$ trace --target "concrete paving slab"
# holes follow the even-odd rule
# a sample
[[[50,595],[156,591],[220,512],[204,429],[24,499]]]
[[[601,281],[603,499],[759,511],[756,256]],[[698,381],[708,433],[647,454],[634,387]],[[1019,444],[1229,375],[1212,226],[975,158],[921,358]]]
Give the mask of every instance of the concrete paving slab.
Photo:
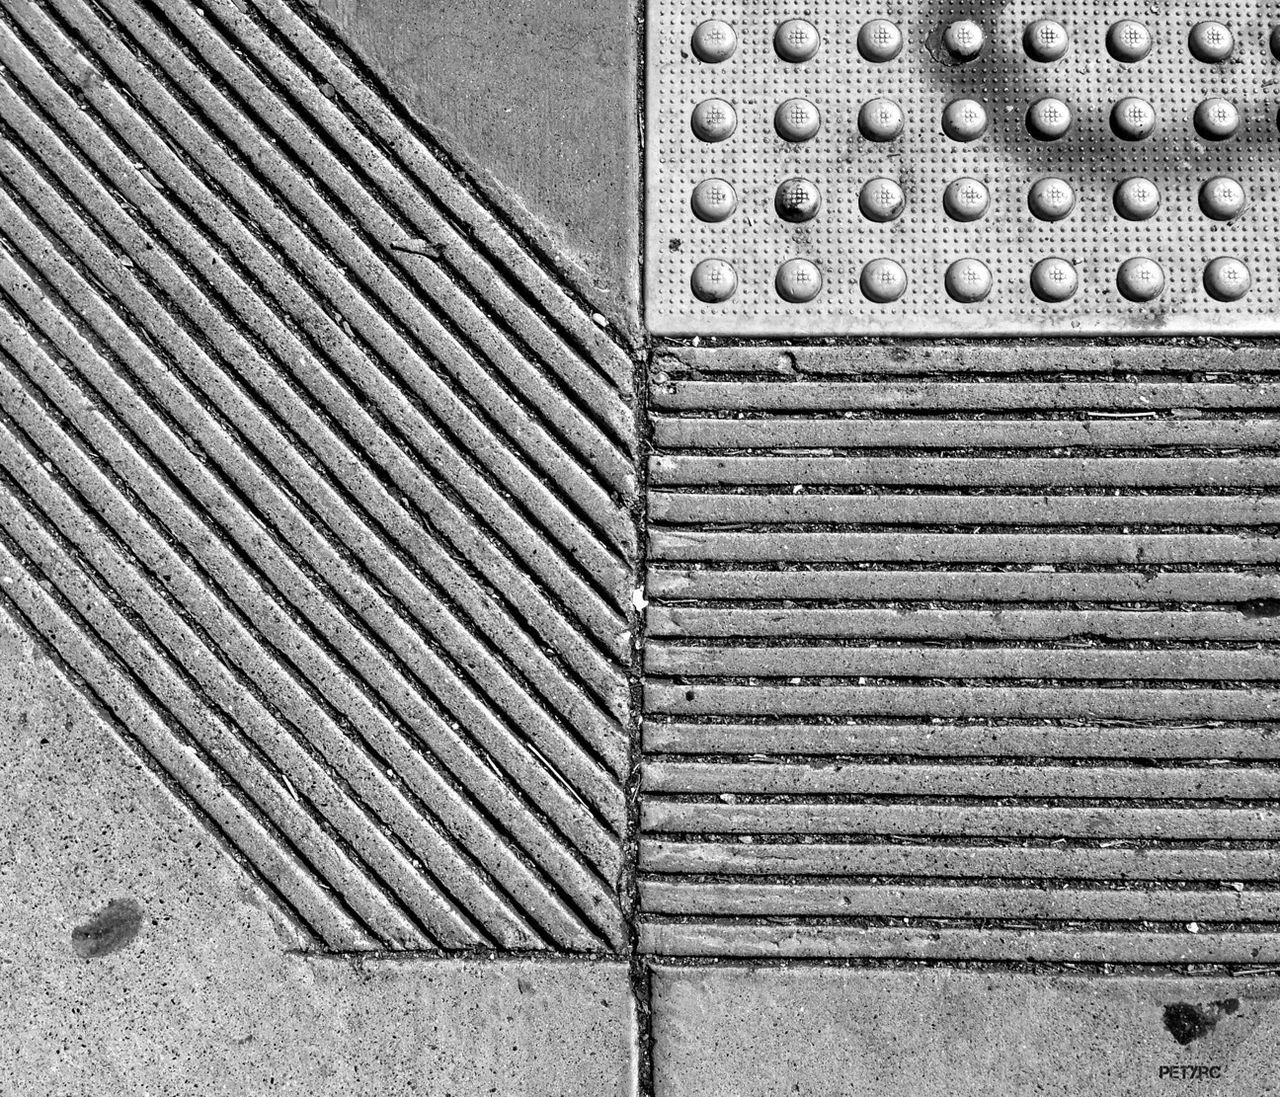
[[[649,461],[644,745],[640,849],[641,949],[654,955],[1269,964],[1280,958],[1274,898],[1277,793],[1271,753],[1280,701],[1276,660],[1274,494],[1280,470],[1267,352],[1245,348],[1078,348],[687,347],[659,355],[650,387],[654,448]]]
[[[1251,1],[1125,9],[1141,23],[1083,3],[1048,6],[1016,0],[871,6],[834,0],[818,5],[649,0],[646,23],[646,300],[651,331],[678,336],[1091,334],[1277,332],[1274,298],[1268,298],[1265,237],[1273,233],[1274,104],[1266,91],[1277,61],[1270,22]],[[1142,59],[1117,57],[1116,31],[1145,42]],[[1191,27],[1216,44],[1208,52],[1192,39]]]
[[[1280,981],[1273,978],[1218,978],[1034,975],[922,968],[891,970],[814,967],[658,967],[653,971],[654,1097],[723,1097],[727,1094],[811,1097],[964,1097],[1018,1095],[1109,1097],[1201,1093],[1222,1097],[1253,1097],[1280,1091],[1275,1054],[1280,1031]]]
[[[306,1094],[523,1095],[633,1093],[636,1054],[635,1022],[626,964],[616,962],[478,958],[397,960],[303,953],[306,940],[227,850],[120,739],[53,663],[7,616],[0,615],[0,930],[0,1090],[6,1097]]]
[[[655,956],[658,1093],[1134,1093],[1208,1085],[1231,1095],[1268,1076],[1276,982],[1241,973],[1280,966],[1277,600],[1277,356],[1259,344],[655,346],[648,421],[636,430],[636,5],[378,0],[0,0],[0,607],[26,630],[1,630],[0,976],[0,1093],[648,1094],[646,1007],[630,998],[628,961]],[[1170,972],[1144,977],[1014,975],[1031,964]],[[639,660],[633,634],[646,607],[647,650]],[[643,714],[644,773],[632,737]]]
[[[396,96],[496,203],[542,245],[562,274],[623,331],[638,337],[639,153],[637,86],[637,14],[634,4],[594,0],[444,0],[426,6],[405,0],[321,0],[319,5],[346,45],[370,64]]]
[[[634,423],[631,358],[506,220],[478,198],[305,3],[277,0],[145,8],[131,0],[6,5],[0,20],[0,114],[14,136],[1,163],[0,314],[0,462],[9,478],[0,492],[0,568],[15,579],[1,594],[87,681],[155,760],[331,948],[569,950],[595,953],[620,946],[628,729]]]

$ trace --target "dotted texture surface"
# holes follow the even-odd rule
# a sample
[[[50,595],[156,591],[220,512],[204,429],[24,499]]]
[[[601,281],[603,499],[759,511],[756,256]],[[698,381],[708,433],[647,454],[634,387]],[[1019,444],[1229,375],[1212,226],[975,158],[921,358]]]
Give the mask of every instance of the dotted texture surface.
[[[1276,121],[1280,67],[1270,47],[1271,26],[1254,3],[1047,7],[1031,3],[862,7],[840,2],[797,8],[720,0],[650,0],[648,22],[646,292],[650,330],[665,335],[987,334],[1266,333],[1279,330],[1275,168],[1280,139]],[[1032,270],[1047,257],[1065,258],[1078,272],[1078,289],[1066,302],[1042,302],[1031,289]],[[1165,279],[1164,291],[1152,301],[1130,301],[1116,286],[1119,267],[1133,256],[1154,259]],[[821,210],[808,222],[788,223],[774,209],[778,185],[796,177],[812,180],[821,193]],[[1223,255],[1244,261],[1253,284],[1239,301],[1217,301],[1204,288],[1206,266]],[[774,284],[779,265],[801,256],[821,270],[824,287],[810,302],[786,302]],[[990,209],[975,221],[957,221],[944,212],[943,191],[962,176],[979,180],[990,190]],[[780,59],[774,44],[775,28],[790,17],[810,20],[822,39],[812,59],[795,64]],[[1046,176],[1063,178],[1076,194],[1074,209],[1057,222],[1038,219],[1027,204],[1031,186]],[[960,304],[946,290],[947,267],[969,257],[988,266],[993,284],[984,300]],[[865,264],[887,257],[905,270],[907,288],[895,302],[871,302],[858,284]],[[796,97],[816,105],[822,124],[812,140],[781,141],[773,123],[777,106]],[[701,302],[690,287],[694,269],[705,259],[727,260],[737,277],[735,293],[722,303]],[[897,181],[906,196],[902,215],[884,222],[871,221],[858,207],[861,189],[876,177]],[[1149,55],[1133,64],[1114,59],[1106,46],[1107,28],[1126,17],[1142,22],[1153,38]],[[896,140],[876,142],[859,134],[858,110],[874,98],[900,105],[906,121]],[[1115,212],[1115,188],[1131,177],[1144,177],[1160,191],[1160,209],[1146,220],[1128,220]],[[859,27],[880,17],[901,28],[903,48],[894,60],[874,64],[859,54]],[[957,97],[983,103],[989,123],[977,140],[960,143],[943,133],[943,111]],[[1231,220],[1213,220],[1200,210],[1200,187],[1219,175],[1231,178],[1244,190],[1244,208]],[[693,214],[691,194],[708,177],[726,181],[736,191],[737,207],[725,221],[705,222]],[[1125,97],[1139,97],[1154,108],[1155,130],[1143,140],[1121,140],[1113,131],[1110,112]],[[1028,109],[1046,96],[1062,100],[1071,111],[1072,127],[1058,140],[1038,140],[1027,130]],[[1210,64],[1195,58],[1187,42],[1193,26],[1208,19],[1229,27],[1235,44],[1227,60]],[[691,45],[694,30],[709,18],[728,22],[737,38],[732,55],[717,63],[700,62]],[[715,97],[732,105],[737,125],[724,141],[700,141],[690,123],[697,105]],[[1022,39],[1029,23],[1056,19],[1067,31],[1067,52],[1048,63],[1031,60]],[[1223,141],[1201,138],[1193,121],[1197,105],[1224,98],[1241,112],[1239,128]],[[986,42],[976,59],[959,64],[942,42],[947,25],[968,18],[982,27]]]

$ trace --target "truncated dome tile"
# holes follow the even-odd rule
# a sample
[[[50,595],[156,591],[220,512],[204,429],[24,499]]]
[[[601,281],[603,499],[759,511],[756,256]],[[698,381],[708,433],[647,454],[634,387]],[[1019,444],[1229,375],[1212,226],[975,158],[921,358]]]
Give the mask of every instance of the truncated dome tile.
[[[738,0],[648,0],[646,287],[649,325],[659,335],[1270,333],[1280,330],[1280,198],[1277,194],[1280,76],[1270,21],[1257,3],[1045,7],[1033,2],[867,7],[837,0],[806,6]]]

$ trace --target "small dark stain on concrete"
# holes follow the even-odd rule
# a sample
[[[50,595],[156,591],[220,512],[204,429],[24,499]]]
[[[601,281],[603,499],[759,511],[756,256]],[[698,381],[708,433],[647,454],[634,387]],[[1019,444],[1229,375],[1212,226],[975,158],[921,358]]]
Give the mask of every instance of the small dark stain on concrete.
[[[1164,1023],[1166,1028],[1179,1044],[1185,1046],[1212,1030],[1217,1020],[1216,1015],[1205,1012],[1201,1007],[1190,1003],[1175,1003],[1164,1007]]]
[[[143,909],[133,900],[127,898],[108,902],[106,907],[87,921],[73,929],[71,936],[72,947],[77,956],[88,959],[100,958],[127,946],[139,935],[143,921]]]
[[[1280,598],[1270,597],[1272,598],[1258,598],[1243,602],[1238,604],[1239,611],[1245,616],[1256,617],[1273,617],[1280,616]]]
[[[1203,1004],[1181,1002],[1168,1005],[1164,1008],[1164,1025],[1178,1043],[1185,1046],[1211,1032],[1222,1018],[1236,1013],[1240,1007],[1240,1001],[1237,997]]]

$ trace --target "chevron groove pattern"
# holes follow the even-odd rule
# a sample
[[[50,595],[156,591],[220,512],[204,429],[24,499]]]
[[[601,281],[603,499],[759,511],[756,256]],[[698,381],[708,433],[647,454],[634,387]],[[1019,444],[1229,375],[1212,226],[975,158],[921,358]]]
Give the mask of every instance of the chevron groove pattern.
[[[627,607],[635,548],[631,361],[393,111],[343,51],[287,3],[6,2],[0,32],[2,157],[0,283],[0,559],[9,609],[43,635],[84,687],[324,947],[603,949],[621,944],[620,876],[628,747]]]

